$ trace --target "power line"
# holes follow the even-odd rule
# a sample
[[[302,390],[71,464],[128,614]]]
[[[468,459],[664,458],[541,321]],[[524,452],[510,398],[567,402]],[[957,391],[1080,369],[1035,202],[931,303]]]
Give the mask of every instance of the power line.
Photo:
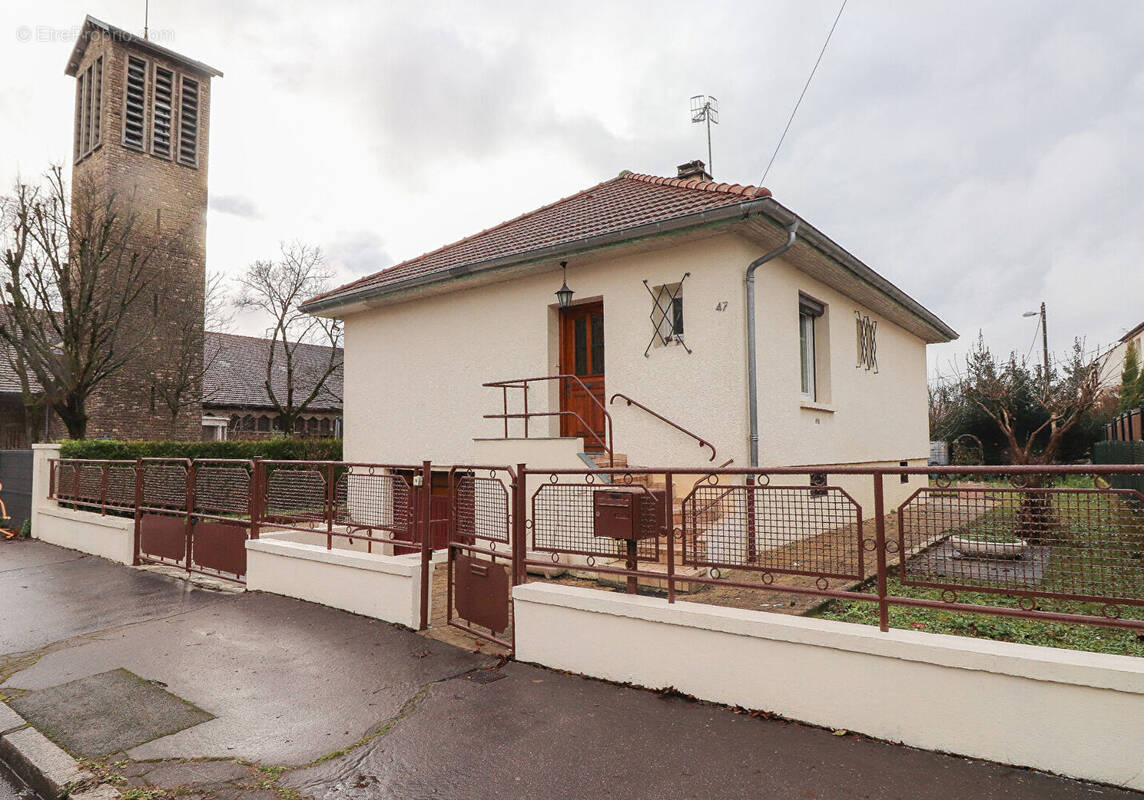
[[[788,132],[796,114],[816,72],[848,1],[843,0],[839,10],[826,38],[814,65],[799,97],[792,111],[768,164],[758,185],[763,185]]]

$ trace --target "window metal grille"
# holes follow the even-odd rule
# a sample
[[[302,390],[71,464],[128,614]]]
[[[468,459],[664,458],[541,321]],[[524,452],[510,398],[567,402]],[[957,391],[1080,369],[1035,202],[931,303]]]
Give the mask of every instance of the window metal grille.
[[[877,322],[855,310],[856,322],[857,368],[863,368],[876,374],[878,373],[877,351],[876,338]]]
[[[682,289],[684,281],[691,275],[687,271],[678,283],[660,285],[653,289],[645,279],[643,283],[653,301],[652,311],[649,316],[653,326],[653,335],[644,353],[646,358],[654,346],[678,342],[690,355],[692,352],[683,337],[684,333],[684,318]]]

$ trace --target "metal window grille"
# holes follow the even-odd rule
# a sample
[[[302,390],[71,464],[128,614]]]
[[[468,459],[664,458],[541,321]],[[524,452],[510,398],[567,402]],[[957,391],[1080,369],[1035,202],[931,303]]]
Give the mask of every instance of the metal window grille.
[[[877,322],[855,310],[856,322],[857,368],[863,368],[876,374],[878,373],[877,351],[876,338]]]
[[[688,271],[676,284],[665,284],[652,288],[646,279],[643,283],[653,301],[652,309],[649,316],[653,327],[653,335],[645,351],[646,358],[654,346],[664,346],[671,343],[679,343],[690,355],[691,351],[684,339],[684,311],[682,289],[683,283],[690,274]]]

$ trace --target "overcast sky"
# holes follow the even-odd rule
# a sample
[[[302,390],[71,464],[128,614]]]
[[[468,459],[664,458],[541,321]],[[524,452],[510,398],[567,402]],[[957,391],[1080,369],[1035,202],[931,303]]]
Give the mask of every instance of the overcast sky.
[[[378,270],[628,170],[672,176],[676,163],[707,155],[703,127],[689,124],[688,97],[701,92],[719,97],[722,123],[713,132],[715,177],[730,182],[757,183],[838,8],[836,0],[755,0],[751,2],[545,3],[151,0],[151,37],[226,74],[212,86],[208,268],[238,275],[251,259],[273,257],[281,239],[299,238],[322,245],[343,280]],[[1144,2],[1006,2],[851,0],[766,184],[776,197],[945,319],[962,334],[962,342],[930,348],[931,373],[958,357],[980,329],[995,350],[1029,352],[1037,323],[1020,315],[1047,301],[1051,348],[1061,352],[1076,335],[1106,345],[1143,319],[1144,157]],[[6,0],[0,10],[0,182],[69,159],[74,87],[62,71],[85,13],[132,31],[142,30],[144,0]],[[258,322],[243,319],[244,332],[260,333]]]

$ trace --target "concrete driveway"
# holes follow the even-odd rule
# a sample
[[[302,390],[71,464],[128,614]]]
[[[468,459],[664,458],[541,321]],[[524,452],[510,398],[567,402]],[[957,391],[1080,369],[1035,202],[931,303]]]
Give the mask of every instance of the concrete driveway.
[[[723,707],[626,688],[466,652],[381,622],[274,595],[217,593],[38,542],[0,543],[0,693],[40,714],[76,747],[99,749],[83,719],[112,716],[117,735],[134,744],[102,758],[129,785],[181,789],[207,797],[248,797],[385,798],[779,797],[806,798],[1129,798],[1133,793],[955,757],[939,755],[781,721],[736,714]],[[85,690],[65,722],[51,721],[51,703],[72,702],[65,685],[85,678],[80,687],[125,673],[140,678],[137,695],[130,680],[111,683],[107,693]],[[148,738],[149,727],[163,722],[160,706],[184,703],[204,712],[174,732]]]

